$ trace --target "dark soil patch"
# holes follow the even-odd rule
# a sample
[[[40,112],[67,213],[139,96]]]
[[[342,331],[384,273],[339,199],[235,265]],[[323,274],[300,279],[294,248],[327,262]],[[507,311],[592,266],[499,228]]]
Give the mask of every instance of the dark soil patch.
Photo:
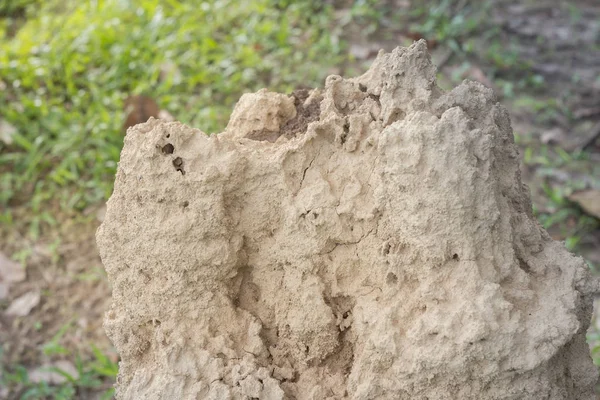
[[[287,122],[281,129],[282,133],[288,137],[294,137],[298,134],[301,134],[306,132],[308,124],[315,121],[319,120],[320,114],[320,103],[322,99],[322,96],[312,99],[310,103],[305,105],[306,100],[310,97],[310,91],[306,89],[297,89],[290,95],[293,98],[297,113],[295,117]]]

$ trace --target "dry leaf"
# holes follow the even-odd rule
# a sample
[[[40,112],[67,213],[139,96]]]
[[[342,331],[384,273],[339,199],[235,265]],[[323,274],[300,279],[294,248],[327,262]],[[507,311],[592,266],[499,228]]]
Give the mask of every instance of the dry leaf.
[[[30,313],[33,308],[39,304],[41,297],[39,291],[30,291],[21,296],[13,301],[9,306],[5,312],[7,316],[22,317],[26,316]]]
[[[12,141],[12,136],[17,132],[16,128],[12,125],[4,120],[0,120],[0,142],[2,142],[7,145],[11,145],[13,140]]]
[[[174,85],[180,84],[182,82],[183,78],[182,74],[180,70],[176,64],[172,62],[164,62],[160,67],[159,82],[164,82],[171,78]]]
[[[600,114],[600,107],[590,107],[586,108],[582,108],[574,111],[573,115],[576,119],[589,118]]]
[[[9,292],[9,288],[7,284],[5,283],[0,282],[0,300],[2,300],[8,297]],[[0,398],[2,398],[1,395]]]
[[[44,382],[55,385],[61,384],[67,382],[67,377],[52,369],[54,368],[58,369],[68,374],[74,379],[78,379],[79,375],[77,369],[70,361],[64,360],[60,360],[50,364],[45,364],[28,372],[29,380],[34,383],[39,383]]]
[[[140,95],[135,95],[127,98],[124,105],[127,116],[126,120],[123,126],[123,130],[125,133],[128,128],[147,121],[151,117],[158,118],[160,110],[156,102],[151,97]]]
[[[359,43],[354,43],[350,45],[349,53],[352,55],[357,59],[359,60],[366,59],[371,55],[371,51],[372,51],[370,47]]]
[[[572,194],[567,198],[576,203],[588,214],[600,219],[600,190],[594,189],[588,189],[590,190],[579,191]]]
[[[9,291],[11,284],[25,280],[26,276],[25,270],[19,263],[15,262],[0,252],[0,300],[8,297]]]
[[[492,89],[496,90],[494,83],[490,80],[482,69],[476,66],[471,66],[464,75],[464,77],[477,81]]]
[[[433,39],[429,39],[424,36],[421,33],[417,32],[409,31],[403,33],[403,36],[407,37],[415,41],[418,41],[422,39],[426,40],[427,44],[427,46],[430,51],[436,48],[438,44],[437,40]]]
[[[105,204],[101,207],[100,207],[96,213],[96,218],[99,222],[103,222],[105,218],[106,212],[106,204]]]
[[[158,116],[159,119],[164,120],[170,122],[175,121],[175,119],[168,111],[164,110],[160,110]]]
[[[18,282],[22,282],[26,277],[26,273],[24,268],[18,263],[10,259],[2,253],[0,251],[0,282],[11,283]]]
[[[546,131],[541,134],[540,139],[542,143],[547,144],[561,144],[567,140],[567,136],[564,131],[564,130],[558,127],[556,127]]]

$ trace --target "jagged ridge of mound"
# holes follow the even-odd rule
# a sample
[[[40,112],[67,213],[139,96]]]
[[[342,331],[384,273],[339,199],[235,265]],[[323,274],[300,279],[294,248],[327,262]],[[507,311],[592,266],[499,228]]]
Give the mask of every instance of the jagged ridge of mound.
[[[492,91],[475,82],[465,82],[447,94],[435,86],[435,71],[422,41],[380,55],[366,74],[352,80],[330,75],[323,91],[299,91],[290,96],[263,91],[242,96],[224,133],[210,136],[184,125],[153,120],[128,131],[106,217],[96,237],[113,291],[113,302],[104,325],[122,357],[117,389],[119,399],[568,399],[592,399],[597,376],[584,340],[598,283],[591,281],[583,260],[570,254],[535,222],[526,186],[522,183],[508,113],[495,101]]]

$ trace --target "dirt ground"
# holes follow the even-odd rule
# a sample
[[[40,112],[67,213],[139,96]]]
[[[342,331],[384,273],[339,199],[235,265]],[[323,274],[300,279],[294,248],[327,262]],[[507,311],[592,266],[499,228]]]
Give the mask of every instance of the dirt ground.
[[[58,383],[65,380],[55,375],[48,375],[47,368],[56,366],[66,371],[75,371],[76,357],[92,358],[93,350],[92,343],[106,355],[115,362],[119,359],[102,328],[103,315],[110,299],[110,291],[95,243],[95,231],[99,223],[98,219],[90,219],[88,223],[66,224],[56,234],[62,237],[61,241],[45,239],[23,245],[29,241],[16,232],[5,233],[1,238],[1,250],[6,254],[23,254],[22,248],[29,248],[25,275],[22,281],[9,284],[9,294],[0,304],[4,312],[0,313],[0,341],[2,345],[2,362],[7,366],[23,365],[27,368],[30,379],[49,380]],[[21,307],[16,310],[20,315],[8,315],[18,300],[34,297],[30,304],[21,303]],[[19,398],[19,393],[4,393],[0,387],[0,398]],[[97,389],[97,395],[107,389],[112,383],[108,382]]]
[[[543,162],[523,162],[523,173],[538,211],[552,214],[556,206],[548,198],[548,188],[561,188],[575,182],[588,188],[600,189],[600,148],[597,141],[592,140],[600,130],[600,2],[596,0],[559,1],[515,1],[495,1],[485,22],[496,28],[498,49],[510,49],[512,56],[528,64],[528,73],[516,71],[511,65],[502,70],[499,63],[472,54],[490,54],[483,37],[475,46],[482,46],[481,51],[462,56],[448,51],[447,47],[431,42],[432,57],[440,67],[441,86],[450,87],[458,79],[475,79],[495,89],[501,102],[509,108],[515,133],[519,135],[524,154],[531,148],[549,150],[547,157],[552,162],[554,154],[571,154],[584,148],[589,151],[588,158],[548,165]],[[92,343],[116,360],[116,355],[102,329],[102,318],[110,299],[110,292],[96,248],[94,235],[103,213],[103,206],[88,211],[85,222],[66,222],[60,229],[61,241],[50,235],[31,243],[17,232],[3,232],[0,236],[0,253],[23,256],[23,248],[30,248],[24,279],[11,284],[8,296],[0,301],[0,309],[5,310],[16,300],[29,293],[33,306],[20,317],[7,316],[5,312],[0,312],[0,340],[3,344],[3,362],[7,365],[18,363],[34,368],[58,357],[44,355],[43,347],[57,342],[72,354],[79,353],[90,356]],[[387,51],[416,37],[404,26],[389,23],[366,38],[361,33],[361,26],[351,24],[345,27],[355,61],[340,72],[365,69],[375,57],[380,47]],[[597,227],[582,233],[576,252],[600,267],[600,231]],[[512,89],[497,82],[518,82],[527,78],[526,74],[542,77],[544,83],[535,87],[515,85]],[[549,230],[557,240],[565,240],[564,226]],[[522,99],[527,97],[529,104],[552,104],[551,110],[546,107],[524,107]],[[408,5],[408,1],[396,0],[388,3],[399,9]],[[567,217],[564,224],[578,224]]]

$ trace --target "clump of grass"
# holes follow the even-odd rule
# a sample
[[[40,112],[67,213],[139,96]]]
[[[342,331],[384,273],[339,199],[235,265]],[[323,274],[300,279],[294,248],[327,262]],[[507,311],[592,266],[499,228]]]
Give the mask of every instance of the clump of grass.
[[[116,378],[118,371],[118,363],[112,360],[92,344],[93,358],[85,360],[78,355],[74,356],[68,353],[64,353],[75,359],[76,374],[65,371],[57,367],[48,367],[46,372],[53,372],[64,378],[62,384],[51,384],[45,381],[35,382],[31,381],[27,368],[22,365],[16,365],[0,368],[0,385],[21,400],[46,399],[67,399],[84,398],[93,393],[97,394],[96,398],[108,400],[113,397],[114,391],[112,385]]]
[[[0,2],[0,17],[17,17],[24,14],[27,8],[35,4],[37,0],[7,0]]]
[[[571,251],[577,251],[582,237],[595,231],[600,227],[598,220],[594,217],[586,214],[578,205],[569,199],[570,195],[579,190],[585,190],[597,174],[587,152],[581,151],[568,152],[559,146],[553,146],[538,144],[518,143],[524,148],[523,163],[533,169],[538,179],[538,192],[543,195],[540,204],[534,204],[534,213],[543,227],[564,240],[567,248]],[[557,177],[561,174],[572,177],[566,182],[564,176],[560,182]],[[584,176],[591,177],[585,180],[580,177]],[[520,137],[519,142],[523,141]]]
[[[90,345],[89,355],[83,356],[79,353],[71,351],[61,344],[61,340],[72,325],[72,321],[64,324],[54,336],[46,343],[41,348],[47,360],[53,359],[57,360],[63,358],[74,360],[74,371],[67,371],[55,366],[50,366],[38,369],[42,372],[53,373],[57,376],[62,377],[62,384],[53,384],[44,380],[40,381],[31,379],[29,370],[24,366],[19,364],[11,365],[5,365],[0,362],[0,387],[7,391],[3,393],[13,396],[10,398],[29,399],[63,399],[86,398],[92,393],[97,394],[96,398],[107,399],[112,398],[114,391],[112,387],[118,372],[118,362],[105,354],[93,344]],[[0,347],[0,361],[3,355],[2,347]]]
[[[209,133],[223,129],[232,106],[241,93],[267,87],[274,90],[289,91],[299,84],[319,85],[328,73],[328,68],[338,63],[342,48],[337,37],[328,32],[332,11],[316,2],[291,2],[283,7],[274,7],[271,0],[244,2],[225,0],[197,2],[147,0],[131,2],[106,0],[85,2],[49,2],[21,27],[13,38],[0,37],[0,117],[16,129],[10,144],[0,142],[0,221],[9,224],[13,221],[11,208],[25,207],[34,233],[39,231],[39,225],[54,223],[53,210],[80,210],[109,197],[122,143],[123,103],[128,94],[147,93],[179,120]]]

